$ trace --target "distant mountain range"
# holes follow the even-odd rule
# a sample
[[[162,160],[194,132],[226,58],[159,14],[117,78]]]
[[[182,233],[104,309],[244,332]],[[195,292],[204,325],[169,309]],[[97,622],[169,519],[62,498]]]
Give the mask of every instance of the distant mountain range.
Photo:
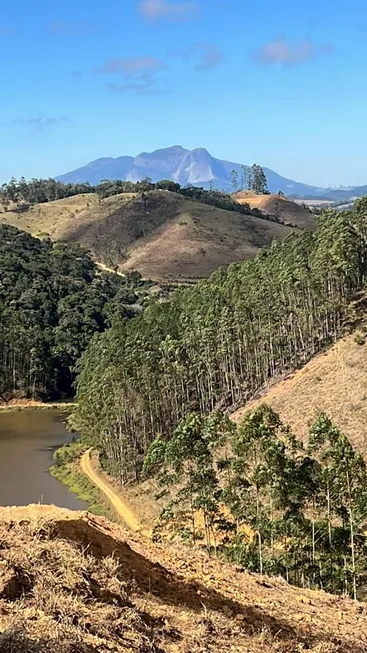
[[[240,180],[242,173],[242,168],[240,164],[214,158],[205,148],[198,148],[190,151],[180,146],[173,147],[157,150],[151,153],[142,153],[135,157],[129,156],[123,156],[116,158],[101,158],[71,172],[58,176],[56,179],[65,183],[89,182],[93,185],[100,183],[103,179],[113,180],[118,179],[136,182],[146,177],[150,177],[155,182],[164,179],[171,179],[184,186],[189,184],[206,188],[212,183],[217,190],[231,191],[230,172],[235,169]],[[325,188],[309,185],[289,179],[280,175],[271,169],[264,168],[270,191],[276,193],[280,190],[286,195],[296,198],[319,198],[342,202],[367,194],[367,186],[336,189]]]

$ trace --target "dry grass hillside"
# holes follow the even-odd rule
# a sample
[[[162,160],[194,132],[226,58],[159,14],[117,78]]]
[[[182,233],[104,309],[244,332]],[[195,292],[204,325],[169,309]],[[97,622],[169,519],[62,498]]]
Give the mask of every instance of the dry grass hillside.
[[[171,545],[154,544],[140,536],[131,534],[101,518],[46,506],[30,506],[26,508],[2,508],[0,512],[0,653],[301,653],[308,650],[317,653],[365,653],[367,646],[367,605],[324,593],[290,587],[283,580],[257,576],[207,557],[203,552]]]
[[[0,223],[9,224],[30,232],[36,236],[47,234],[54,240],[62,240],[66,232],[77,225],[81,216],[87,213],[95,216],[96,221],[100,220],[121,207],[136,196],[132,194],[125,194],[111,197],[100,201],[96,194],[80,194],[64,199],[33,205],[27,210],[0,212]]]
[[[320,412],[325,412],[348,437],[367,461],[367,321],[365,317],[353,332],[337,342],[332,348],[318,355],[292,376],[271,386],[261,397],[249,403],[233,415],[234,421],[240,421],[244,413],[252,409],[262,402],[266,402],[278,412],[282,420],[290,425],[298,436],[305,438],[310,424],[315,421]],[[362,298],[359,310],[366,310],[367,306],[366,298]]]
[[[146,199],[133,195],[120,195],[101,200],[95,195],[83,195],[31,207],[28,211],[0,213],[0,221],[13,225],[37,235],[48,233],[53,239],[79,242],[88,248],[96,259],[109,267],[117,265],[121,271],[139,270],[145,277],[159,280],[170,279],[187,279],[205,277],[220,266],[254,257],[259,248],[270,243],[274,238],[282,239],[290,232],[290,228],[268,220],[227,211],[196,202],[171,192],[154,191],[146,195]]]
[[[240,192],[235,195],[235,199],[241,204],[249,204],[251,208],[257,208],[266,214],[276,217],[284,222],[285,224],[294,225],[301,228],[314,228],[315,224],[315,219],[308,209],[285,197],[274,194],[266,195],[257,195],[249,191]]]

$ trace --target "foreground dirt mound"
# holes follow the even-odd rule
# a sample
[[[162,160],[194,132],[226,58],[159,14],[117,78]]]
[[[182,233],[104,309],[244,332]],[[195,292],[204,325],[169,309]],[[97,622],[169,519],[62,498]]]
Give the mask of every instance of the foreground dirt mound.
[[[315,225],[315,219],[311,212],[306,208],[287,198],[276,194],[264,195],[257,195],[248,191],[236,193],[236,200],[241,204],[247,203],[252,208],[257,208],[265,214],[274,216],[281,220],[286,224],[290,225],[294,225],[300,228],[314,229]]]
[[[139,536],[130,537],[125,531],[101,518],[45,506],[0,509],[0,653],[97,653],[111,652],[166,653],[233,652],[252,653],[279,652],[294,653],[309,650],[320,653],[365,652],[367,647],[367,606],[322,593],[292,588],[283,581],[252,575],[186,548],[154,544]]]

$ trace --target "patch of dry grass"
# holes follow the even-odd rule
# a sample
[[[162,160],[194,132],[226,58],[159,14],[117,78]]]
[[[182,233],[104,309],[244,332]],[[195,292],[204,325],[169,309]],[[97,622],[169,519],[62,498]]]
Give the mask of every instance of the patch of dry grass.
[[[232,416],[235,421],[240,421],[245,413],[264,401],[279,413],[283,422],[289,423],[296,435],[305,439],[308,433],[309,425],[313,423],[321,412],[326,412],[340,430],[344,432],[361,454],[367,458],[367,344],[358,344],[354,335],[349,335],[338,342],[329,350],[318,355],[292,376],[275,384],[257,400],[250,402]]]
[[[282,196],[276,194],[262,195],[257,195],[251,192],[246,191],[242,191],[236,194],[235,199],[241,204],[247,203],[252,208],[257,208],[265,214],[272,215],[283,221],[287,224],[291,224],[301,228],[314,228],[316,224],[315,217],[306,209],[298,204],[294,201]]]
[[[245,573],[234,567],[206,557],[203,552],[174,545],[155,544],[137,535],[132,535],[102,518],[46,506],[0,509],[0,653],[105,653],[109,652],[160,653],[300,653],[307,650],[316,653],[363,653],[367,646],[367,605],[317,592],[289,587],[285,581]]]

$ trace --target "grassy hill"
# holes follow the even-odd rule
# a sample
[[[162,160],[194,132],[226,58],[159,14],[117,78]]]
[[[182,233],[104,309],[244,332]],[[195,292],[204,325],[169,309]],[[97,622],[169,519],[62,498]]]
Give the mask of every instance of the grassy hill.
[[[315,224],[315,219],[308,209],[300,205],[294,201],[282,196],[276,194],[264,195],[257,195],[249,191],[237,193],[234,198],[241,204],[248,204],[252,209],[256,208],[260,210],[265,214],[276,217],[284,222],[285,224],[294,225],[301,228],[313,228]]]
[[[121,271],[139,270],[145,277],[159,280],[168,279],[185,279],[205,277],[220,266],[254,257],[259,248],[269,244],[275,238],[281,240],[291,231],[290,227],[261,218],[224,210],[197,202],[175,193],[163,191],[152,191],[145,196],[126,194],[100,199],[94,194],[81,195],[34,206],[25,211],[0,213],[1,222],[13,225],[37,235],[48,233],[52,239],[79,242],[90,250],[95,258],[109,267],[118,266]]]
[[[102,518],[52,507],[39,505],[22,508],[1,508],[0,513],[0,650],[4,653],[168,653],[300,653],[307,650],[316,653],[363,653],[367,645],[367,605],[321,592],[291,587],[282,579],[250,574],[187,547],[156,544],[138,535],[131,534]]]

